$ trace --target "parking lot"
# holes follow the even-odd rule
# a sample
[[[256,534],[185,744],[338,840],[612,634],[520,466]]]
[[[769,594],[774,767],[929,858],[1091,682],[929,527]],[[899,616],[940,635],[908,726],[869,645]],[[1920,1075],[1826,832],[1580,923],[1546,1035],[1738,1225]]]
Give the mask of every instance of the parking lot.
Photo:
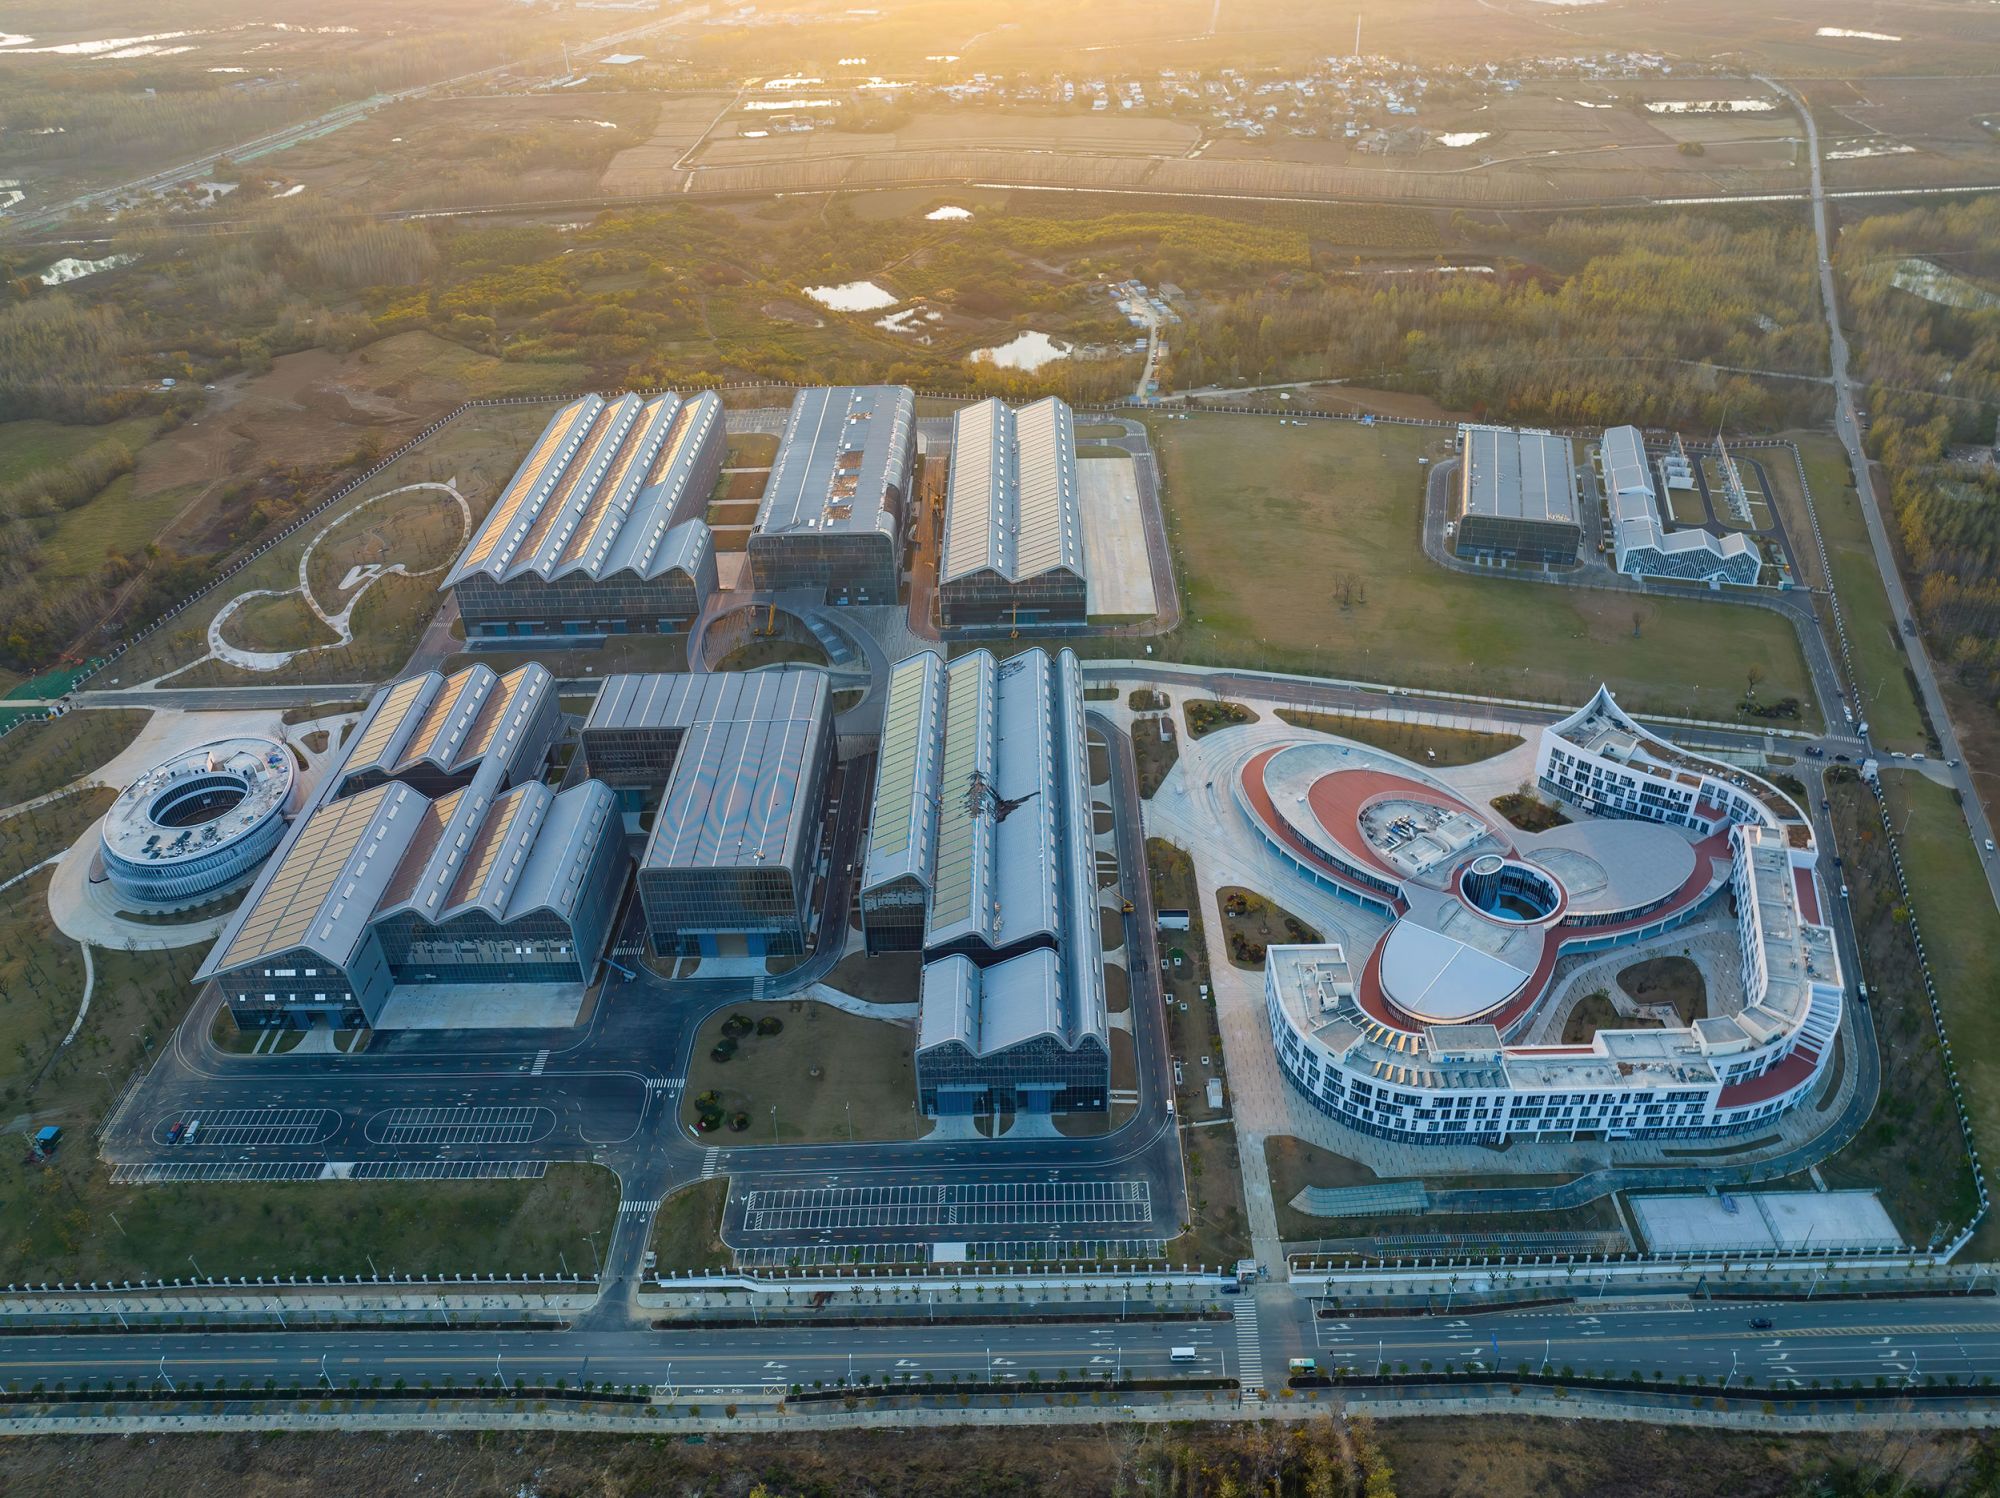
[[[787,1232],[842,1229],[1144,1223],[1151,1219],[1150,1188],[1143,1180],[1073,1183],[943,1184],[932,1186],[850,1187],[751,1191],[745,1195],[743,1229],[750,1232]]]
[[[388,1109],[369,1119],[366,1136],[372,1143],[398,1145],[524,1144],[546,1136],[554,1130],[555,1116],[549,1109],[535,1106],[479,1107],[456,1106]]]
[[[260,1108],[197,1110],[156,1123],[153,1133],[158,1143],[190,1147],[295,1146],[313,1144],[333,1136],[340,1127],[340,1115],[325,1108],[285,1108],[272,1106]]]

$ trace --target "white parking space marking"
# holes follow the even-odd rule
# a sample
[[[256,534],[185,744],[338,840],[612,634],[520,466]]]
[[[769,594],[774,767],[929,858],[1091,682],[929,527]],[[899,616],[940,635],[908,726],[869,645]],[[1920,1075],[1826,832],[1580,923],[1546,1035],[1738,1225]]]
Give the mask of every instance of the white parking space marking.
[[[1066,1224],[1144,1223],[1152,1217],[1149,1184],[1139,1179],[1107,1182],[978,1184],[972,1183],[928,1186],[852,1187],[750,1191],[744,1198],[744,1231],[774,1232],[868,1228],[998,1226],[1033,1223]]]

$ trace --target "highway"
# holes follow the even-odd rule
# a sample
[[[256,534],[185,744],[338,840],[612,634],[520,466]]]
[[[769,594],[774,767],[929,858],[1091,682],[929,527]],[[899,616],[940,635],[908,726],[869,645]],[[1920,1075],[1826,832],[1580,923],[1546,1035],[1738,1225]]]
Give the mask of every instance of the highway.
[[[1258,1339],[1246,1346],[1231,1320],[1129,1321],[1107,1304],[1092,1321],[1032,1323],[991,1312],[985,1324],[916,1321],[890,1327],[814,1327],[806,1317],[723,1331],[690,1323],[666,1330],[612,1315],[588,1314],[566,1328],[508,1331],[443,1329],[12,1336],[0,1345],[0,1380],[91,1382],[179,1387],[192,1381],[313,1386],[490,1380],[655,1386],[680,1399],[783,1392],[791,1386],[853,1382],[1025,1383],[1037,1376],[1239,1378],[1246,1349],[1272,1392],[1283,1383],[1287,1357],[1312,1356],[1324,1371],[1442,1371],[1447,1367],[1652,1376],[1769,1388],[1840,1380],[1897,1386],[1932,1379],[1970,1385],[2000,1362],[2000,1307],[1990,1295],[1890,1301],[1728,1302],[1676,1298],[1655,1302],[1578,1303],[1496,1312],[1348,1316],[1322,1303],[1264,1297]],[[1194,1349],[1193,1360],[1173,1360],[1176,1347]]]
[[[1829,339],[1836,430],[1847,453],[1858,491],[1871,548],[1894,618],[1907,624],[1916,618],[1900,570],[1858,421],[1848,346],[1840,316],[1817,124],[1806,101],[1786,84],[1763,77],[1759,79],[1788,99],[1804,124],[1811,167],[1810,198],[1819,259],[1819,279]],[[1996,906],[2000,904],[2000,858],[1984,850],[1995,834],[1975,785],[1973,768],[1967,764],[1920,631],[1905,626],[1903,644],[1927,714],[1960,795],[1962,810]]]

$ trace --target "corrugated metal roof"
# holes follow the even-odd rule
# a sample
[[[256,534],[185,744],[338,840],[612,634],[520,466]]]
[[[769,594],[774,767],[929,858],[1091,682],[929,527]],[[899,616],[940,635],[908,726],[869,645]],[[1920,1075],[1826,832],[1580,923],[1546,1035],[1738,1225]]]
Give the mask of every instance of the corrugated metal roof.
[[[1051,397],[1014,411],[993,397],[961,409],[954,417],[953,448],[940,572],[941,583],[987,570],[1017,582],[1061,567],[1083,577],[1085,570],[1072,412],[1064,401]]]
[[[820,811],[802,797],[803,782],[830,731],[830,694],[825,673],[810,669],[740,673],[713,698],[713,710],[694,719],[679,747],[643,861],[645,869],[749,867],[789,863]]]
[[[670,393],[645,402],[631,393],[610,402],[590,395],[560,413],[440,585],[447,589],[480,572],[501,581],[530,576],[551,580],[575,574],[601,579],[628,570],[642,577],[657,577],[676,563],[661,552],[671,530],[704,510],[708,496],[696,480],[725,439],[719,398],[707,391],[687,401]]]
[[[921,978],[918,1046],[921,1050],[956,1040],[981,1057],[1048,1035],[1073,1048],[1077,1039],[1064,1023],[1063,964],[1052,949],[1040,948],[983,969],[957,953],[925,966]]]
[[[358,947],[379,899],[390,884],[410,841],[417,835],[429,802],[401,783],[389,782],[316,811],[286,850],[271,877],[259,889],[254,905],[237,924],[220,959],[212,957],[205,968],[239,966],[306,947],[344,967]]]
[[[1467,424],[1461,427],[1466,478],[1462,487],[1466,514],[1576,525],[1579,513],[1573,459],[1567,439],[1552,433]]]
[[[896,520],[889,504],[889,490],[904,483],[912,457],[915,434],[914,392],[903,386],[819,387],[797,393],[753,527],[753,536],[798,532],[896,534]]]
[[[908,876],[928,885],[932,878],[932,858],[940,783],[940,742],[944,673],[943,662],[935,652],[923,651],[899,663],[892,671],[885,706],[862,887],[865,891]]]
[[[927,945],[940,945],[968,934],[991,939],[992,821],[980,788],[992,785],[995,755],[994,728],[997,667],[990,653],[981,649],[958,659],[947,670],[937,835],[932,894],[926,934]]]
[[[337,775],[341,783],[370,770],[394,777],[426,761],[445,773],[457,773],[492,753],[511,763],[527,725],[554,689],[553,676],[540,663],[527,662],[501,678],[487,665],[477,662],[447,677],[431,672],[404,680],[379,693]]]

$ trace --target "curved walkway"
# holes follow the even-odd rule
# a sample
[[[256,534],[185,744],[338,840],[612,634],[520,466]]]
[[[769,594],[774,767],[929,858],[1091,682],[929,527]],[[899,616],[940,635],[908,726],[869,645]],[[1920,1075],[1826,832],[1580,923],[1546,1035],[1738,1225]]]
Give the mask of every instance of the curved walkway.
[[[155,679],[162,682],[210,658],[249,672],[275,672],[300,655],[342,648],[353,642],[352,614],[361,600],[376,583],[391,575],[418,577],[444,571],[450,561],[428,568],[413,570],[398,562],[384,565],[362,580],[340,610],[328,614],[315,597],[309,579],[309,568],[315,549],[331,532],[379,501],[415,491],[438,491],[449,495],[460,508],[462,523],[460,546],[470,536],[473,522],[469,505],[451,481],[419,481],[378,494],[345,511],[313,537],[301,554],[297,568],[298,583],[292,588],[250,590],[236,596],[220,608],[207,627],[208,655]],[[240,608],[258,598],[290,596],[297,593],[309,611],[337,637],[333,642],[290,650],[260,651],[230,644],[223,633],[226,623]]]

